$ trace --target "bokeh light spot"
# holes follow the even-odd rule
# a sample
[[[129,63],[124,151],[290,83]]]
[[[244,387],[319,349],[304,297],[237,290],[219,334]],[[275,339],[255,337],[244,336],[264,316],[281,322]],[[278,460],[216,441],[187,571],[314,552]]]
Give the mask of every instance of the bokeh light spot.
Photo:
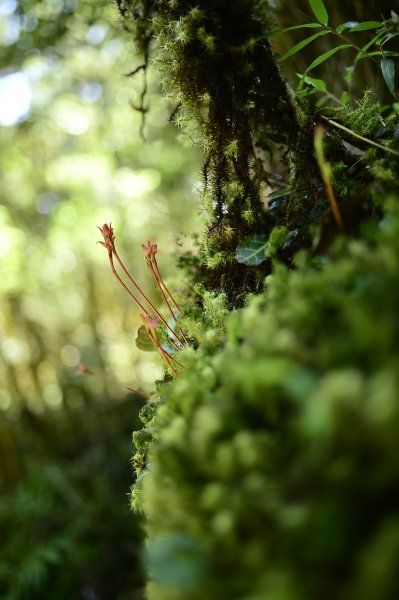
[[[79,349],[75,346],[71,345],[65,345],[61,350],[61,358],[65,366],[71,368],[76,367],[80,362],[81,357]]]
[[[22,72],[15,72],[0,78],[0,124],[4,126],[12,126],[26,119],[29,113],[32,99],[32,89],[28,77]]]

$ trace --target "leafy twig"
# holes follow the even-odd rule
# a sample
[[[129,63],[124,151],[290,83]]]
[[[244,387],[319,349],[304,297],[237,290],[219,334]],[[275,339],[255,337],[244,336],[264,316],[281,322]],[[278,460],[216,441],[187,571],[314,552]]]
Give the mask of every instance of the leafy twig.
[[[368,144],[393,155],[399,157],[399,152],[391,148],[384,146],[379,143],[364,137],[343,125],[335,121],[324,116],[320,117],[333,126]]]

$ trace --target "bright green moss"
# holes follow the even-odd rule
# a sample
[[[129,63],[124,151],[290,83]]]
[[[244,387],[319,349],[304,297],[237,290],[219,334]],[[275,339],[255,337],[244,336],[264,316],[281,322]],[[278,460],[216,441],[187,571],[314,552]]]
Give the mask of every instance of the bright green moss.
[[[362,100],[360,101],[355,109],[349,105],[337,108],[331,111],[336,118],[342,118],[349,128],[364,136],[371,136],[376,129],[382,124],[381,111],[381,107],[373,90],[369,90],[364,93]]]
[[[277,254],[278,250],[282,247],[287,238],[288,234],[288,229],[284,226],[278,226],[273,228],[271,232],[268,240],[266,245],[265,254],[268,257],[273,257]]]
[[[258,599],[329,600],[396,598],[399,590],[396,571],[399,547],[395,533],[399,517],[395,493],[399,479],[399,403],[399,325],[397,314],[399,303],[399,198],[392,196],[382,220],[369,224],[365,240],[342,240],[329,258],[314,262],[305,254],[299,255],[294,272],[277,263],[264,293],[250,298],[246,307],[227,315],[223,298],[203,293],[208,334],[220,340],[216,348],[205,339],[198,350],[185,352],[183,378],[161,386],[161,402],[150,427],[158,434],[145,455],[151,464],[137,485],[147,519],[150,578],[148,600],[216,599]]]
[[[150,422],[153,418],[155,414],[156,410],[157,404],[156,402],[148,402],[147,404],[143,406],[141,410],[139,412],[139,417],[142,422],[142,423],[146,424]]]
[[[348,168],[346,164],[341,161],[331,164],[331,177],[333,186],[337,196],[342,198],[353,195],[357,192],[359,188],[359,184],[358,180],[351,175],[350,170],[348,173]]]

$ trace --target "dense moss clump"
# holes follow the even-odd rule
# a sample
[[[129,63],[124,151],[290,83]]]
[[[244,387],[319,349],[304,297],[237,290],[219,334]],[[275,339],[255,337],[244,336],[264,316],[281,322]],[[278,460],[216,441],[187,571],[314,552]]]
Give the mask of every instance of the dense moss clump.
[[[146,436],[135,459],[141,456],[135,499],[141,495],[148,523],[149,600],[210,599],[374,599],[398,598],[399,520],[398,499],[399,487],[398,438],[399,328],[396,311],[399,304],[399,197],[390,197],[382,221],[365,224],[363,241],[338,241],[330,256],[311,260],[306,254],[297,255],[295,271],[277,263],[262,295],[252,297],[245,308],[236,311],[205,332],[199,350],[186,352],[184,378],[161,386],[159,401],[145,410]]]

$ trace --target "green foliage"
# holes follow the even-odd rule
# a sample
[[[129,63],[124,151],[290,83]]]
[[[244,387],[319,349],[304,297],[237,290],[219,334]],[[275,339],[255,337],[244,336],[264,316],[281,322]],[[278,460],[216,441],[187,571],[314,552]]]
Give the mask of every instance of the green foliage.
[[[190,589],[202,580],[207,570],[207,558],[205,550],[198,542],[189,536],[181,533],[176,533],[168,536],[163,539],[158,539],[148,545],[146,556],[149,571],[154,573],[155,582],[162,585],[169,585],[174,586],[177,582],[180,587]]]
[[[162,385],[160,402],[154,418],[146,424],[158,437],[146,451],[151,464],[143,472],[137,487],[143,495],[148,534],[149,600],[175,600],[208,598],[351,599],[396,598],[399,590],[396,569],[399,549],[397,535],[399,518],[395,492],[399,478],[397,429],[399,422],[398,391],[399,335],[397,318],[399,263],[399,221],[398,196],[389,197],[382,219],[364,225],[364,240],[338,240],[331,254],[312,261],[304,252],[297,256],[295,271],[277,263],[262,295],[251,297],[246,308],[237,310],[226,318],[222,312],[211,331],[225,339],[217,351],[207,344],[186,352],[184,374],[180,380]]]
[[[155,414],[157,404],[154,402],[148,402],[148,403],[144,405],[141,409],[139,413],[139,417],[142,422],[142,423],[146,424],[151,421]]]
[[[330,31],[322,30],[303,40],[288,50],[280,59],[280,62],[292,56],[304,48],[309,44],[318,38],[318,37],[326,35],[330,33]],[[306,71],[311,70],[309,67]]]
[[[127,494],[133,476],[128,464],[132,448],[131,435],[138,407],[136,398],[124,403],[125,390],[111,379],[137,387],[149,385],[162,371],[136,348],[134,339],[140,320],[104,272],[104,255],[95,242],[99,239],[96,225],[112,221],[117,228],[119,245],[130,253],[132,268],[144,276],[140,281],[147,290],[151,286],[139,244],[156,235],[163,263],[175,246],[175,231],[184,234],[200,223],[195,202],[184,202],[196,181],[195,152],[177,147],[166,109],[154,93],[146,129],[147,145],[139,139],[140,116],[130,106],[140,102],[142,69],[136,79],[127,76],[138,57],[125,55],[129,42],[123,39],[115,7],[110,0],[25,0],[0,2],[1,94],[0,252],[2,275],[0,282],[0,589],[1,600],[103,598],[123,600],[141,597],[142,574],[138,566],[141,538],[138,521],[130,512]],[[9,93],[9,76],[20,78],[26,88]],[[27,98],[28,109],[7,119],[8,112]],[[91,367],[83,378],[75,375],[81,361]],[[158,82],[149,76],[148,89],[157,89]]]
[[[223,329],[228,312],[226,294],[223,293],[217,294],[210,292],[204,291],[202,295],[202,299],[204,311],[204,318],[214,327],[218,329]]]
[[[267,239],[265,235],[255,235],[246,238],[238,245],[236,252],[236,258],[238,262],[251,266],[260,264],[266,260],[265,251]]]
[[[291,45],[278,62],[303,52],[311,42],[333,36],[338,41],[336,45],[323,50],[299,76],[300,81],[295,102],[276,63],[268,39],[299,30],[301,25],[271,30],[272,22],[268,2],[234,2],[206,2],[197,7],[189,1],[149,3],[142,0],[130,0],[122,12],[126,25],[133,33],[146,65],[149,51],[161,77],[165,93],[176,109],[172,112],[176,123],[184,129],[188,138],[203,147],[204,156],[202,197],[208,217],[208,226],[200,252],[201,261],[209,271],[207,284],[210,289],[227,293],[230,304],[239,306],[246,293],[259,289],[259,282],[270,269],[269,261],[265,261],[262,245],[276,227],[287,227],[287,243],[281,256],[290,265],[297,249],[311,245],[308,227],[318,222],[328,205],[324,203],[320,173],[312,155],[314,126],[319,116],[308,100],[312,93],[322,95],[316,108],[331,100],[347,110],[341,124],[348,129],[353,122],[353,134],[365,136],[364,121],[371,122],[363,101],[361,123],[349,118],[355,100],[352,87],[353,71],[365,57],[379,66],[381,60],[396,61],[395,52],[388,47],[397,26],[394,15],[383,21],[345,21],[333,29],[327,6],[321,1],[307,2],[317,21],[303,24],[303,28],[313,30],[310,36]],[[309,76],[343,50],[352,52],[354,59],[338,93],[330,92],[325,79]],[[351,189],[360,189],[367,179],[364,168],[356,167],[357,156],[337,136],[329,160],[333,163],[343,161],[355,182]],[[284,187],[291,190],[283,212],[265,210],[264,190],[272,188],[267,203],[280,188],[274,186],[273,169],[283,172]],[[264,240],[255,252],[246,249],[251,240]],[[387,79],[393,82],[390,63],[385,63]],[[374,113],[381,120],[381,108],[374,102]],[[364,35],[373,30],[374,37],[364,44]],[[375,147],[389,146],[390,141],[374,142]],[[344,190],[349,186],[336,180],[338,188]]]
[[[273,258],[284,245],[288,237],[288,232],[286,226],[277,226],[272,229],[268,238],[262,235],[255,235],[247,238],[237,247],[236,258],[238,262],[250,266],[256,266],[267,260],[267,258]]]
[[[397,109],[382,121],[381,108],[368,92],[355,111],[346,106],[335,113],[316,112],[306,100],[297,107],[267,40],[275,35],[267,1],[118,0],[126,31],[134,34],[143,62],[133,69],[120,106],[116,106],[120,82],[113,79],[122,46],[88,1],[71,14],[63,2],[29,2],[11,9],[21,33],[7,51],[22,71],[41,74],[31,114],[4,134],[3,209],[0,216],[5,227],[4,300],[7,340],[2,346],[5,368],[1,375],[18,398],[38,409],[83,401],[75,384],[64,394],[58,356],[73,370],[83,353],[100,361],[110,340],[117,340],[106,358],[118,375],[131,374],[133,337],[130,332],[121,348],[119,335],[125,326],[124,309],[114,305],[94,257],[94,220],[111,208],[125,240],[132,241],[129,229],[143,228],[143,240],[159,229],[175,228],[177,214],[189,227],[190,203],[182,201],[192,189],[192,177],[181,177],[183,188],[174,183],[181,169],[189,169],[190,157],[153,141],[168,112],[156,103],[154,122],[145,121],[150,146],[137,145],[130,104],[143,116],[149,114],[147,91],[159,82],[148,71],[150,49],[171,102],[172,119],[205,150],[202,193],[208,208],[208,227],[199,257],[185,261],[195,285],[180,321],[193,343],[183,354],[184,370],[178,382],[157,382],[157,392],[139,414],[144,427],[133,434],[136,482],[130,499],[134,508],[145,512],[148,540],[146,557],[150,578],[149,600],[248,598],[287,600],[396,598],[398,594],[397,431],[399,231],[398,198],[391,196],[382,218],[383,200],[397,184]],[[116,482],[121,462],[118,442],[126,439],[107,414],[95,434],[83,418],[83,444],[76,448],[53,422],[43,437],[55,443],[38,461],[28,447],[24,479],[7,491],[0,504],[0,524],[5,533],[0,570],[0,590],[5,598],[130,597],[139,593],[139,573],[131,568],[137,525],[111,493],[127,489]],[[307,75],[346,48],[357,54],[347,73],[348,84],[358,63],[366,57],[380,67],[387,86],[395,95],[395,52],[385,46],[398,33],[394,14],[388,21],[344,22],[334,30],[322,0],[308,2],[318,22],[302,26],[317,32],[292,46],[285,59],[332,35],[340,42],[311,60],[300,80],[333,100],[325,81]],[[347,236],[335,243],[325,191],[313,154],[314,125],[321,119],[329,126],[319,145],[329,162]],[[8,472],[16,472],[8,436],[3,436]],[[42,12],[29,33],[23,27],[41,6]],[[350,88],[337,95],[338,105],[350,104]],[[318,224],[320,241],[309,252],[295,253],[309,247]],[[229,313],[230,307],[244,305],[244,293],[256,290],[261,294],[245,298],[246,308]],[[358,47],[356,40],[372,29],[375,37]],[[103,97],[87,100],[86,82]],[[47,40],[43,7],[51,7]],[[152,208],[162,214],[165,205],[172,218],[152,217]],[[45,359],[46,336],[52,340],[52,357]],[[24,53],[30,40],[42,55]],[[137,344],[146,347],[148,340],[140,329]],[[28,332],[26,344],[18,345],[19,331]],[[129,410],[121,422],[131,428]],[[57,449],[63,445],[61,462],[56,464]],[[71,430],[78,438],[79,424],[73,421]],[[110,485],[99,475],[109,469]],[[100,524],[106,522],[105,549]],[[127,578],[119,585],[121,570]]]
[[[277,253],[287,240],[288,232],[286,227],[282,226],[274,227],[271,232],[265,248],[265,253],[266,257],[275,257]]]
[[[147,328],[142,324],[137,331],[137,335],[135,341],[137,347],[142,351],[151,352],[156,351],[156,348],[149,334],[148,333]]]
[[[342,162],[338,162],[331,165],[331,177],[333,186],[338,196],[343,198],[352,196],[358,191],[359,187],[359,183],[352,177],[348,176],[347,170],[347,166]]]
[[[338,107],[331,111],[331,113],[334,117],[341,118],[346,123],[348,127],[352,129],[359,134],[365,136],[371,136],[378,128],[382,123],[381,112],[381,108],[373,90],[369,90],[364,93],[363,97],[359,102],[356,108],[347,106],[348,107]]]
[[[320,23],[327,26],[329,18],[327,10],[322,0],[309,0],[309,4],[315,16]]]
[[[84,597],[114,598],[120,600],[141,596],[142,580],[139,551],[142,536],[137,518],[131,514],[126,497],[129,479],[130,430],[137,417],[136,398],[131,396],[127,401],[117,404],[93,404],[89,410],[55,414],[37,417],[26,411],[18,422],[0,419],[0,443],[1,481],[0,518],[1,540],[0,565],[0,595],[3,600],[66,600]]]
[[[395,63],[393,59],[389,58],[381,58],[381,71],[388,88],[392,95],[395,95]]]
[[[357,51],[353,65],[349,67],[351,71],[350,80],[353,76],[353,72],[359,60],[366,58],[378,63],[376,57],[381,56],[379,63],[381,72],[387,87],[391,94],[397,98],[395,79],[396,66],[399,53],[386,48],[385,44],[398,35],[398,16],[392,11],[391,18],[383,21],[346,22],[338,25],[335,29],[328,25],[329,17],[327,10],[322,0],[309,0],[310,6],[317,20],[317,23],[307,23],[275,30],[264,36],[269,38],[298,29],[317,28],[322,27],[319,31],[293,45],[281,56],[280,61],[283,61],[299,52],[315,40],[330,33],[338,38],[342,43],[325,51],[312,61],[300,77],[300,84],[298,88],[298,99],[303,100],[307,92],[303,89],[304,85],[310,85],[314,91],[327,92],[326,85],[314,85],[313,81],[307,77],[308,73],[332,57],[336,52],[350,48]],[[360,46],[350,38],[347,34],[367,31],[375,29],[374,35],[368,42]],[[324,99],[334,99],[338,104],[346,104],[346,96],[339,98],[330,93],[326,93]]]
[[[182,378],[161,384],[147,411],[141,413],[144,428],[134,433],[136,482],[132,490],[132,506],[146,515],[148,600],[219,599],[331,600],[397,598],[399,588],[395,567],[399,554],[396,496],[399,473],[397,464],[399,411],[397,398],[399,353],[398,336],[399,217],[397,187],[396,117],[394,108],[385,123],[377,98],[367,91],[354,110],[349,88],[333,96],[324,80],[307,75],[345,49],[357,53],[347,72],[348,84],[359,61],[366,57],[377,64],[397,57],[382,47],[391,21],[347,22],[332,30],[328,10],[321,0],[308,1],[318,23],[303,25],[317,32],[291,46],[280,60],[293,57],[313,42],[333,34],[340,42],[311,61],[300,81],[339,105],[338,110],[314,110],[303,93],[303,109],[288,100],[288,90],[276,74],[267,39],[277,32],[258,33],[271,24],[256,2],[205,2],[197,7],[184,0],[152,4],[132,0],[131,24],[139,44],[143,31],[147,45],[153,35],[155,58],[164,74],[164,86],[180,109],[178,120],[205,149],[204,194],[210,223],[199,256],[209,270],[194,288],[203,303],[185,311],[194,346],[184,351]],[[277,158],[290,154],[290,161],[278,187],[264,164],[273,164],[273,141],[280,145]],[[388,87],[395,89],[391,63],[383,63],[383,74]],[[245,308],[227,311],[242,302],[242,290],[261,292],[246,297]],[[372,40],[360,46],[353,40],[374,29]],[[262,208],[258,202],[265,187],[270,190]],[[320,125],[314,161],[315,125]],[[326,196],[339,218],[332,219]],[[346,236],[337,238],[337,223]],[[293,136],[292,123],[301,124]],[[283,120],[276,127],[275,113]]]

